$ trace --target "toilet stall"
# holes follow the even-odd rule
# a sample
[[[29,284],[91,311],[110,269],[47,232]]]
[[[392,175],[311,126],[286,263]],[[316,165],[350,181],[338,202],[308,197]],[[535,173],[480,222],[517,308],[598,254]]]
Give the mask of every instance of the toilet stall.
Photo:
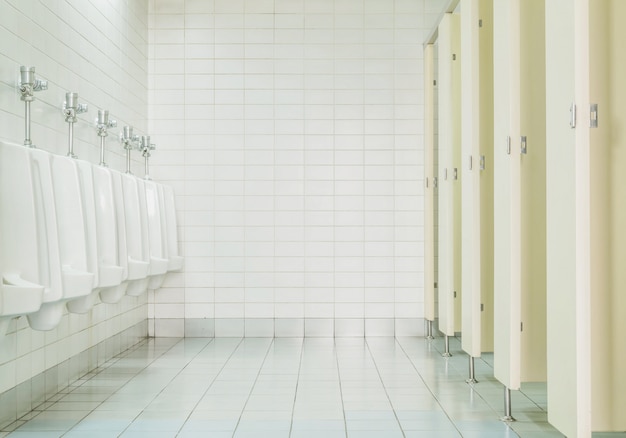
[[[545,133],[545,45],[544,30],[545,0],[498,0],[493,3],[494,15],[494,255],[494,324],[496,328],[494,339],[494,376],[506,386],[505,397],[510,389],[519,390],[522,382],[545,382],[546,378],[546,182],[545,160],[546,156]]]
[[[437,41],[438,47],[438,219],[438,247],[439,251],[438,276],[438,307],[439,329],[447,339],[461,330],[461,174],[461,108],[460,15],[455,13],[445,13],[439,25]],[[450,355],[447,341],[445,355]]]
[[[461,0],[461,13],[462,125],[461,140],[463,174],[462,187],[462,288],[462,348],[470,357],[470,380],[474,381],[473,357],[480,357],[482,352],[493,351],[493,262],[493,174],[494,170],[493,151],[493,0]]]
[[[547,190],[548,378],[548,421],[568,437],[590,437],[592,432],[620,432],[626,430],[626,376],[622,370],[626,358],[626,346],[621,335],[626,328],[626,297],[623,286],[626,282],[624,263],[626,259],[626,199],[622,177],[626,164],[626,141],[623,103],[626,96],[626,55],[623,48],[626,35],[623,19],[626,15],[626,3],[618,0],[584,1],[573,2],[558,0],[546,4],[547,114]]]

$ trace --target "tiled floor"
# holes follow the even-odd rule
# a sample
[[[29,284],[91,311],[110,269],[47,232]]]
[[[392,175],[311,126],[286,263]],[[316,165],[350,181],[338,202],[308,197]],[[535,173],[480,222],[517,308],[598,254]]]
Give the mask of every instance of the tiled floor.
[[[422,338],[256,339],[172,339],[164,338],[148,340],[112,360],[63,391],[0,434],[13,437],[238,437],[384,437],[471,438],[514,437],[563,437],[546,422],[545,403],[545,385],[527,385],[522,392],[513,391],[513,414],[519,421],[508,426],[498,420],[502,413],[503,387],[493,379],[489,356],[475,362],[479,383],[473,387],[465,383],[467,375],[467,356],[461,352],[458,340],[451,341],[452,359],[441,358],[442,340],[428,341]]]

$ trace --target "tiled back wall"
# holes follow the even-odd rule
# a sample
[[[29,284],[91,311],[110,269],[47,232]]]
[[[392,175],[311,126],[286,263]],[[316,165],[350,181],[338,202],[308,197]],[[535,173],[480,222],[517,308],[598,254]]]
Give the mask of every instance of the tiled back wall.
[[[423,330],[423,84],[422,43],[444,4],[434,0],[155,0],[150,2],[149,110],[150,130],[158,146],[152,161],[152,176],[175,185],[179,215],[179,236],[186,264],[184,273],[169,277],[165,287],[152,295],[149,313],[152,333],[158,336],[304,336],[416,335]]]

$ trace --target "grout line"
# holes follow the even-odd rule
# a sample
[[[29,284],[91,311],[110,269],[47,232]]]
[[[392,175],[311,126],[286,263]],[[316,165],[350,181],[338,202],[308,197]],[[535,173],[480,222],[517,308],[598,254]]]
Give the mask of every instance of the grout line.
[[[302,362],[304,354],[304,346],[305,338],[303,337],[300,344],[300,357],[297,376],[295,389],[294,390],[292,410],[291,419],[290,425],[289,436],[291,436],[293,432],[293,425],[294,419],[293,419],[297,397],[300,380],[300,375],[302,367]]]
[[[343,394],[343,389],[340,370],[338,354],[337,353],[337,340],[336,336],[333,340],[333,350],[335,358],[335,361],[337,369],[337,374],[340,393],[342,409],[343,418],[344,426],[344,430],[347,438],[348,433],[347,422],[345,411],[344,399]]]
[[[397,422],[403,436],[403,437],[407,437],[401,423],[398,417],[396,410],[393,405],[383,378],[378,365],[370,347],[367,337],[365,340],[365,345],[373,363],[382,386],[388,401],[391,409]]]
[[[242,409],[238,420],[234,430],[233,431],[233,437],[234,437],[239,426],[241,422],[241,419],[245,411],[253,392],[256,385],[263,369],[263,367],[271,349],[275,342],[275,339],[272,339],[268,346],[265,354],[261,363],[257,374],[254,382],[251,388],[245,403]],[[240,345],[246,341],[242,338]]]

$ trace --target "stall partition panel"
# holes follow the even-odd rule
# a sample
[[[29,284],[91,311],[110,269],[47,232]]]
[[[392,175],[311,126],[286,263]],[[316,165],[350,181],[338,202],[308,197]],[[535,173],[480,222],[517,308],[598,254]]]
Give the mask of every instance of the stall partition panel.
[[[461,3],[462,61],[462,155],[464,177],[462,183],[462,288],[463,292],[462,327],[462,347],[469,355],[477,357],[484,351],[492,351],[493,345],[493,172],[487,173],[487,161],[493,168],[493,64],[492,9],[491,0],[466,0]]]
[[[438,247],[439,251],[438,278],[438,303],[439,329],[444,335],[454,336],[460,322],[456,309],[456,296],[460,302],[460,234],[460,220],[456,216],[460,215],[460,190],[459,186],[460,172],[459,164],[460,152],[460,20],[458,15],[449,13],[442,18],[438,30],[438,206]]]
[[[623,47],[626,37],[626,3],[622,0],[604,0],[591,2],[589,12],[589,36],[590,109],[584,113],[589,119],[591,230],[591,321],[592,431],[626,431],[626,374],[623,367],[626,362],[626,344],[622,338],[626,330],[626,271],[624,264],[626,257],[626,194],[624,179],[626,168],[626,121],[624,107],[626,100],[626,54]]]
[[[493,286],[494,280],[493,264],[494,260],[493,246],[494,214],[494,164],[493,97],[493,0],[480,0],[479,35],[479,49],[480,53],[479,76],[480,97],[479,104],[480,117],[479,122],[479,155],[478,159],[480,200],[480,245],[481,272],[480,279],[481,301],[481,352],[493,352],[494,324]]]
[[[520,83],[521,87],[520,100],[520,132],[523,139],[520,146],[521,216],[521,309],[522,313],[521,326],[521,381],[526,382],[546,381],[547,356],[546,335],[546,165],[545,78],[545,0],[521,0],[520,5]]]
[[[493,3],[494,15],[494,156],[494,325],[497,329],[494,334],[494,374],[497,379],[510,389],[520,389],[520,329],[521,321],[519,280],[519,258],[514,249],[519,248],[520,234],[519,224],[516,219],[519,215],[519,151],[515,137],[519,138],[519,95],[519,77],[516,60],[519,56],[519,0],[498,0]]]
[[[589,399],[589,393],[584,391],[584,384],[578,376],[577,350],[583,346],[579,344],[581,325],[577,324],[578,295],[580,291],[576,283],[576,150],[577,146],[573,107],[575,96],[575,42],[574,9],[570,0],[551,0],[546,4],[546,162],[547,292],[547,378],[548,420],[563,434],[572,438],[590,436],[589,414],[585,420],[584,405]],[[587,129],[581,125],[578,129]]]
[[[425,237],[425,263],[424,286],[424,318],[432,323],[435,319],[435,284],[436,280],[435,273],[435,222],[434,193],[436,189],[435,185],[434,160],[435,147],[434,134],[435,113],[434,94],[435,79],[434,64],[434,44],[427,44],[424,48],[424,100],[425,114],[424,119],[425,147],[425,202],[424,207],[425,217],[424,221]]]

